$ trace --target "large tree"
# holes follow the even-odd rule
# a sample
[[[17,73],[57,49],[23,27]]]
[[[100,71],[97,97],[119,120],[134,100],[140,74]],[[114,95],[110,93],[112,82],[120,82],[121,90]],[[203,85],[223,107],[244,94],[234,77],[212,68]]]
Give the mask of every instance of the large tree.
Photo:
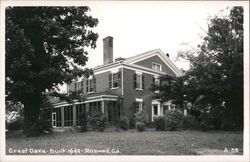
[[[225,106],[226,117],[234,122],[239,126],[243,126],[243,7],[232,7],[229,15],[221,17],[216,16],[210,19],[207,32],[203,42],[199,45],[197,49],[188,51],[180,52],[178,56],[189,61],[191,66],[189,70],[180,78],[164,77],[167,78],[174,83],[160,88],[164,92],[162,96],[156,96],[159,98],[166,99],[175,99],[175,96],[182,95],[178,97],[180,100],[183,95],[183,99],[187,100],[193,103],[197,103],[198,102],[211,105],[218,108]],[[180,79],[183,80],[183,84],[176,84]],[[173,93],[167,97],[163,95],[169,93]],[[177,89],[181,91],[175,91],[174,89]]]
[[[70,82],[75,78],[79,76],[88,76],[91,70],[83,67],[88,59],[88,53],[86,48],[95,48],[98,34],[92,31],[93,27],[97,26],[98,20],[89,15],[89,7],[8,7],[6,10],[6,92],[6,100],[21,102],[24,106],[25,131],[28,135],[32,132],[35,132],[39,125],[39,110],[45,93],[58,90],[58,85]]]

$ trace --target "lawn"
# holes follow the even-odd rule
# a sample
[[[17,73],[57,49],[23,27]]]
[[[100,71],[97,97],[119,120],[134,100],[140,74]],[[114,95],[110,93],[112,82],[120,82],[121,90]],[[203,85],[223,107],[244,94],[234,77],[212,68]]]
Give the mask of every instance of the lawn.
[[[243,133],[238,131],[210,131],[206,132],[196,131],[157,131],[149,130],[144,132],[140,132],[129,130],[130,131],[110,132],[84,132],[86,133],[73,132],[55,133],[38,137],[34,137],[26,138],[18,133],[14,135],[7,135],[6,142],[6,155],[23,154],[41,155],[45,154],[68,155],[72,154],[81,155],[105,155],[103,154],[112,155],[191,155],[224,154],[235,154],[234,147],[240,151],[236,154],[243,155]],[[225,149],[229,151],[225,153]]]

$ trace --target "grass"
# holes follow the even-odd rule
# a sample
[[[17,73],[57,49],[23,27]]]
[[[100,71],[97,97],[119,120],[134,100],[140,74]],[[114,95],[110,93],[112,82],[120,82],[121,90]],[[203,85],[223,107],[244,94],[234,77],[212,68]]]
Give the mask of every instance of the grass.
[[[26,138],[19,134],[7,135],[6,142],[6,155],[19,154],[33,154],[34,151],[41,151],[34,154],[46,154],[67,155],[71,154],[84,155],[101,155],[105,154],[112,155],[175,155],[211,154],[223,154],[223,151],[226,147],[230,152],[231,148],[238,148],[240,156],[243,152],[243,133],[238,131],[210,131],[206,132],[196,131],[154,131],[150,130],[143,132],[139,132],[132,130],[127,131],[113,132],[87,132],[83,133],[73,132],[56,133],[48,135],[44,135],[39,137],[32,137]],[[75,149],[71,153],[69,149]],[[16,150],[15,153],[8,152]],[[109,154],[107,151],[114,151]],[[56,152],[50,152],[51,150]],[[26,152],[26,147],[28,151]],[[46,152],[41,152],[42,150]]]

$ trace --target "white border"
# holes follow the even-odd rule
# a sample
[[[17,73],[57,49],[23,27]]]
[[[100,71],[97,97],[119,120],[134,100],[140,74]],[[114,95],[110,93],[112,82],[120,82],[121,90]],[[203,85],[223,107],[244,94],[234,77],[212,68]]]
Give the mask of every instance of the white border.
[[[9,155],[5,155],[5,126],[4,117],[0,118],[1,143],[0,150],[0,161],[20,161],[18,162],[25,161],[54,161],[94,161],[109,161],[141,161],[145,162],[150,161],[184,161],[215,161],[219,162],[224,161],[249,161],[249,45],[249,1],[226,1],[228,6],[244,5],[244,34],[245,32],[244,41],[245,44],[244,49],[244,145],[243,147],[244,151],[244,155],[240,156],[181,156],[88,156],[38,156],[40,155],[33,156],[29,155],[29,156],[22,155],[22,156]],[[0,62],[1,62],[0,67],[1,82],[0,91],[1,95],[0,96],[1,109],[0,110],[1,115],[5,115],[5,106],[4,102],[5,90],[5,81],[4,77],[5,71],[5,63],[4,54],[5,40],[4,36],[5,30],[5,6],[35,6],[74,6],[87,5],[91,3],[100,3],[98,2],[92,2],[86,1],[83,3],[79,1],[16,1],[13,0],[9,1],[0,1],[1,7],[1,11],[0,15],[1,21],[0,25],[1,25],[0,31],[1,33],[0,49],[1,53]],[[209,3],[221,3],[221,1],[203,1]],[[134,3],[132,2],[116,2],[119,3]],[[173,3],[184,3],[179,1]],[[200,3],[198,2],[189,2],[187,3]],[[108,2],[99,2],[102,3],[110,3]]]

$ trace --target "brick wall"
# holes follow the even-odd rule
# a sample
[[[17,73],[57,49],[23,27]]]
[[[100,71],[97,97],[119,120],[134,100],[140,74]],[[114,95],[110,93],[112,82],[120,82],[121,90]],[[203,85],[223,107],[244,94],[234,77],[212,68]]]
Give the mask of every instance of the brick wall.
[[[144,87],[143,91],[139,90],[136,90],[134,87],[134,81],[133,77],[135,72],[136,71],[124,68],[123,70],[124,78],[124,95],[123,108],[124,112],[123,112],[127,117],[132,118],[134,114],[133,115],[134,109],[134,103],[136,98],[140,98],[143,99],[143,108],[145,108],[148,114],[148,118],[150,121],[151,117],[151,108],[152,92],[150,89],[151,86],[153,81],[153,76],[148,74],[143,73],[142,75],[144,75]]]
[[[136,63],[135,64],[146,67],[152,69],[152,62],[158,63],[162,65],[162,71],[170,74],[175,76],[174,72],[166,65],[165,64],[158,56],[155,56],[148,58],[144,60],[140,61]]]

